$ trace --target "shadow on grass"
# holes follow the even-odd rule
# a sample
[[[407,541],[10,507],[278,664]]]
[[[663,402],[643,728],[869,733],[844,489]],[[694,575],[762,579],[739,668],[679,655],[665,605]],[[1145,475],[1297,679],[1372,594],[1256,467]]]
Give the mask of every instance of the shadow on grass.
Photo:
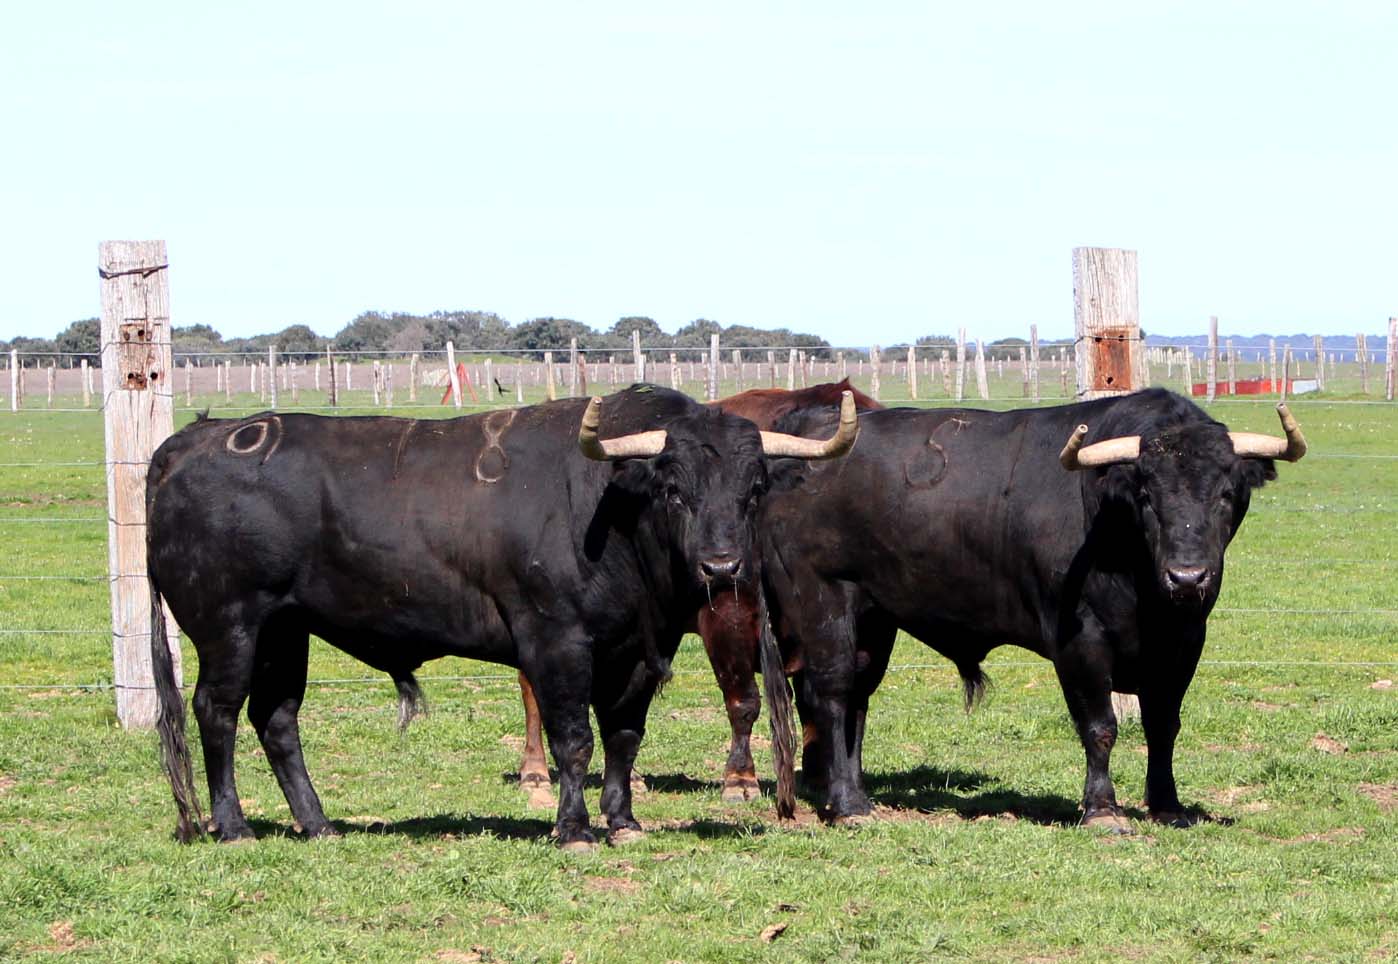
[[[364,824],[336,820],[331,823],[343,836],[364,835],[400,835],[416,840],[484,836],[500,839],[549,841],[555,825],[551,818],[485,816],[452,813],[394,821],[380,821]],[[646,824],[648,830],[666,834],[689,834],[700,839],[715,839],[762,836],[769,829],[764,823],[753,821],[725,821],[698,818],[669,820]],[[258,839],[280,838],[304,838],[289,825],[254,818],[249,823]],[[594,814],[594,831],[600,839],[605,835],[605,828],[597,824]]]
[[[683,773],[663,773],[657,774],[641,772],[641,776],[645,783],[647,790],[662,793],[673,793],[718,792],[723,788],[719,780],[700,780]],[[600,789],[602,785],[602,773],[591,772],[587,775],[583,786],[588,789]],[[501,784],[520,787],[518,773],[501,773]],[[759,788],[763,795],[769,795],[774,792],[775,782],[759,778]],[[550,784],[557,789],[557,771],[550,769]]]

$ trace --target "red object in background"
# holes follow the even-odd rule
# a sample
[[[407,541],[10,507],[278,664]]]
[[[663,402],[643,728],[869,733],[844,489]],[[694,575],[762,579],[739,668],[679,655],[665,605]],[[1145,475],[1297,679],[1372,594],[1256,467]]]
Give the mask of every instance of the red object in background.
[[[1239,380],[1235,382],[1235,395],[1253,395],[1272,394],[1278,391],[1280,384],[1280,380],[1275,381],[1265,378],[1255,378],[1257,379]],[[1195,396],[1207,396],[1207,383],[1193,383],[1190,393]],[[1228,395],[1228,384],[1226,380],[1219,380],[1216,386],[1218,395]]]

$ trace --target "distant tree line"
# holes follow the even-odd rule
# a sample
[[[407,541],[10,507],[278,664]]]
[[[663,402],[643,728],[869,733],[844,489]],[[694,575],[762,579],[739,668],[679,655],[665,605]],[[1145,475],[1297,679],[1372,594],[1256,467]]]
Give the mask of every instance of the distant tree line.
[[[226,338],[210,325],[200,324],[173,328],[173,345],[176,355],[215,355],[229,353],[264,353],[273,344],[283,358],[304,360],[323,354],[328,347],[338,354],[354,357],[362,354],[403,353],[440,351],[451,340],[460,351],[524,351],[537,358],[545,351],[567,350],[575,337],[580,348],[621,353],[631,350],[632,331],[639,331],[643,349],[668,349],[687,359],[708,348],[711,334],[717,333],[726,348],[797,347],[818,358],[829,357],[831,347],[825,339],[785,328],[762,329],[744,325],[725,326],[709,319],[697,319],[669,335],[650,317],[624,316],[604,332],[569,318],[539,317],[514,325],[493,312],[463,311],[437,311],[427,314],[362,312],[332,337],[320,336],[305,324],[291,325],[276,332],[254,336]],[[100,322],[95,317],[74,322],[52,339],[21,336],[0,343],[0,350],[27,353],[58,353],[71,357],[58,359],[60,365],[78,364],[73,355],[97,356],[100,352]]]

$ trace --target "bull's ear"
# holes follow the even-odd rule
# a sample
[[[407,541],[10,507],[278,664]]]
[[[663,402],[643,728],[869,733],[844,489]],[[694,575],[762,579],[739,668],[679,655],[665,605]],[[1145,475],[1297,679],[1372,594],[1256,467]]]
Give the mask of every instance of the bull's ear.
[[[1137,472],[1135,463],[1114,465],[1107,469],[1097,483],[1101,499],[1105,502],[1134,506],[1136,498],[1137,480]]]
[[[1243,480],[1252,489],[1261,488],[1266,482],[1274,480],[1278,477],[1274,460],[1270,459],[1250,458],[1241,459]]]
[[[660,475],[657,468],[658,459],[632,458],[613,462],[612,484],[628,494],[643,499],[651,499],[660,483]]]

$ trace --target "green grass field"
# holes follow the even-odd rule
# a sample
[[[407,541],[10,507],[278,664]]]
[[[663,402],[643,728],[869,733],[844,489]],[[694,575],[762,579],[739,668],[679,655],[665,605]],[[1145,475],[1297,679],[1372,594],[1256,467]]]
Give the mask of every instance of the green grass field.
[[[733,808],[720,803],[718,781],[729,730],[698,640],[682,645],[675,679],[655,705],[638,765],[652,787],[634,809],[651,833],[643,843],[583,856],[559,853],[547,839],[553,814],[529,810],[511,775],[518,761],[522,717],[512,670],[457,659],[423,667],[432,714],[399,736],[392,684],[322,644],[314,648],[303,730],[311,773],[344,838],[306,843],[290,833],[290,815],[249,726],[240,733],[239,774],[245,809],[263,839],[247,845],[174,844],[172,806],[150,733],[123,733],[113,715],[102,467],[102,451],[101,416],[94,412],[30,410],[0,415],[0,772],[0,958],[141,961],[402,960],[406,961],[925,960],[1388,960],[1398,953],[1398,717],[1398,671],[1398,405],[1358,405],[1342,381],[1331,395],[1294,403],[1313,453],[1259,493],[1233,549],[1205,660],[1187,700],[1176,765],[1183,801],[1205,807],[1215,820],[1184,831],[1138,822],[1134,837],[1107,837],[1075,827],[1084,764],[1050,665],[1013,648],[991,655],[991,697],[973,715],[962,712],[954,670],[917,642],[903,638],[872,712],[865,760],[880,819],[856,830],[821,826],[806,807],[793,826],[774,823],[769,798]],[[1140,802],[1146,761],[1139,724],[1125,723],[1113,762],[1120,800]],[[1270,400],[1223,401],[1213,411],[1235,429],[1275,431]],[[996,408],[1019,402],[1020,383],[1008,375],[992,382]],[[246,394],[214,415],[257,409]],[[884,379],[886,401],[907,392]],[[371,406],[363,391],[346,401]]]

